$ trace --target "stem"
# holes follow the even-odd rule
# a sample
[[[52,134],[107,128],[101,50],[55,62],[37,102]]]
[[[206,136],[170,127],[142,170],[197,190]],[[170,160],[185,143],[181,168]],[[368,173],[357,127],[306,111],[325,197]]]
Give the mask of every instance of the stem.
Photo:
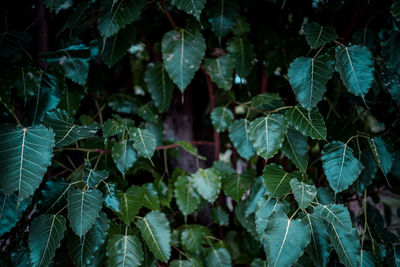
[[[160,2],[165,14],[171,25],[176,31],[178,28],[176,24],[169,11],[168,12],[168,8],[164,0],[160,0]]]
[[[156,150],[166,150],[178,147],[180,147],[180,145],[178,144],[169,144],[171,145],[160,146],[156,147]],[[187,142],[193,145],[214,145],[214,143],[209,141],[189,141]]]

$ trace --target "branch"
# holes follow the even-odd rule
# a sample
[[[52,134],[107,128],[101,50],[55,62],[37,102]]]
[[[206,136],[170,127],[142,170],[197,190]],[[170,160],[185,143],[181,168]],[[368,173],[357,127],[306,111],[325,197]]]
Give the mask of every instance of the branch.
[[[167,17],[172,27],[176,30],[178,29],[178,28],[168,9],[168,8],[164,0],[160,0],[160,2],[165,14]]]
[[[178,147],[180,147],[180,145],[178,144],[169,144],[171,145],[160,146],[156,147],[156,150],[166,150]],[[209,141],[189,141],[188,143],[192,144],[193,145],[214,145],[214,143]]]

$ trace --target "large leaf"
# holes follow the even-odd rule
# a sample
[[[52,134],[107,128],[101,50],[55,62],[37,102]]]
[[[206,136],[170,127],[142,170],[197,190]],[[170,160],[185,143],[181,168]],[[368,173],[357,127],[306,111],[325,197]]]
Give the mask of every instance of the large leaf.
[[[83,190],[71,188],[68,193],[68,217],[70,221],[70,225],[73,231],[80,237],[86,234],[92,227],[96,220],[99,215],[100,210],[102,205],[102,194],[99,190],[95,189],[91,190]]]
[[[349,187],[358,177],[363,169],[362,163],[354,156],[351,148],[344,143],[340,141],[333,141],[325,145],[322,151],[322,158],[323,168],[328,181],[330,186],[336,193],[341,192]]]
[[[230,0],[217,0],[212,2],[212,4],[207,9],[208,21],[210,22],[212,31],[216,34],[216,36],[220,39],[228,34],[232,30],[236,23],[236,20],[239,15],[238,5],[234,1]]]
[[[321,140],[325,140],[327,132],[326,128],[325,123],[321,114],[319,113],[318,108],[308,111],[303,108],[299,106],[295,106],[287,111],[285,115],[290,125],[291,125],[298,131],[307,136],[309,136],[314,139]]]
[[[200,225],[189,225],[182,231],[181,236],[181,240],[183,247],[192,253],[199,254],[201,253],[203,244],[207,244],[206,240],[206,236],[210,236],[211,234],[208,228],[205,227]]]
[[[220,190],[221,184],[221,177],[218,172],[211,168],[207,169],[199,169],[196,173],[192,174],[191,180],[192,179],[193,186],[202,197],[211,203],[214,202],[218,195]]]
[[[146,83],[147,87],[156,106],[160,113],[165,112],[168,108],[170,104],[172,97],[172,93],[174,88],[174,84],[168,76],[166,72],[162,63],[158,62],[154,63],[149,63],[146,68],[144,79]]]
[[[4,234],[8,232],[15,226],[30,203],[32,198],[26,198],[20,203],[18,203],[17,191],[10,195],[6,195],[0,191],[0,208],[1,206],[0,213],[0,238]]]
[[[196,19],[200,21],[200,16],[206,2],[206,0],[172,0],[171,3],[171,4],[175,5],[178,9],[185,11],[187,13],[192,15],[196,17]]]
[[[199,68],[202,60],[205,54],[206,46],[205,40],[201,33],[197,32],[193,32],[182,29],[178,31],[173,30],[166,33],[162,40],[162,56],[164,64],[168,74],[171,78],[173,82],[177,85],[181,92],[183,92],[193,78],[196,72]]]
[[[130,139],[134,142],[133,146],[140,155],[146,158],[150,159],[153,155],[156,148],[156,139],[155,137],[149,130],[137,128],[132,128],[129,132]]]
[[[52,128],[55,134],[55,147],[61,147],[69,145],[81,139],[92,137],[98,130],[98,125],[94,124],[87,126],[80,126],[73,123],[73,120],[66,111],[58,109],[48,112],[45,116],[43,122],[45,125]]]
[[[112,157],[118,169],[122,174],[124,176],[127,171],[132,167],[137,158],[137,154],[133,147],[132,141],[124,140],[114,144],[112,148]]]
[[[88,266],[94,261],[98,251],[100,250],[105,241],[107,233],[109,228],[109,224],[108,219],[106,213],[100,212],[98,217],[95,223],[91,229],[85,234],[80,238],[75,235],[70,235],[70,239],[68,243],[69,252],[71,256],[72,260],[76,266]]]
[[[374,78],[374,66],[373,57],[371,53],[367,47],[363,46],[355,45],[347,47],[338,46],[336,49],[336,69],[340,74],[342,80],[348,91],[352,93],[357,96],[361,96],[363,99],[368,92],[372,85]]]
[[[235,172],[233,174],[227,175],[223,175],[222,186],[225,193],[227,195],[233,199],[237,201],[240,201],[243,196],[244,193],[248,191],[253,181],[255,175],[251,170],[247,170],[239,174]]]
[[[134,185],[127,189],[125,193],[117,192],[116,195],[119,201],[119,212],[117,211],[118,216],[127,226],[132,222],[134,218],[139,212],[139,211],[143,205],[144,197],[144,193],[142,188]]]
[[[301,209],[306,209],[311,203],[315,198],[317,194],[317,190],[315,186],[314,185],[310,185],[302,182],[299,182],[297,178],[295,178],[290,181],[290,185],[296,201]]]
[[[291,188],[290,185],[290,180],[296,177],[295,174],[291,174],[286,172],[281,166],[275,165],[267,165],[263,171],[263,180],[266,188],[266,192],[269,198],[277,198],[289,192]]]
[[[347,231],[340,227],[334,224],[330,223],[328,226],[328,231],[331,238],[331,242],[337,253],[339,257],[339,261],[346,266],[350,266],[352,267],[359,266],[360,256],[360,243],[358,237],[356,228],[352,228],[351,231]]]
[[[284,201],[280,201],[275,199],[271,199],[264,196],[259,199],[259,200],[257,204],[257,209],[255,215],[255,221],[257,234],[261,237],[266,229],[269,217],[275,212],[280,211],[286,213],[288,212],[290,207],[288,202]]]
[[[135,267],[140,265],[144,258],[144,255],[141,242],[135,235],[131,235],[125,234],[126,235],[119,234],[115,234],[108,239],[107,246],[108,266],[123,266],[121,267],[130,266]]]
[[[147,245],[156,258],[163,262],[167,262],[170,257],[171,253],[171,248],[170,243],[171,239],[171,235],[169,223],[167,217],[162,213],[158,211],[151,211],[143,218],[139,219],[138,224],[141,234]]]
[[[371,150],[376,162],[384,175],[387,176],[392,167],[394,158],[394,152],[392,146],[389,142],[385,140],[381,137],[376,137],[372,139],[368,139]]]
[[[314,210],[313,216],[315,216],[329,223],[334,224],[348,231],[352,228],[352,224],[349,212],[347,208],[344,205],[340,204],[333,204],[329,205],[318,205]]]
[[[284,137],[287,131],[287,122],[284,116],[280,114],[269,114],[265,117],[255,119],[250,125],[250,138],[258,155],[262,157],[266,160],[274,156],[278,151],[281,147],[284,140]]]
[[[178,177],[175,183],[175,187],[174,194],[179,208],[183,215],[186,216],[193,212],[196,209],[200,202],[200,198],[196,191],[194,190],[193,185],[193,181],[188,176],[184,175]]]
[[[307,137],[306,137],[297,131],[291,128],[289,128],[287,133],[286,133],[284,142],[282,146],[282,150],[289,159],[295,164],[298,169],[304,173],[306,172],[308,163],[307,156],[308,152],[307,147]]]
[[[385,62],[388,67],[399,75],[400,75],[400,57],[398,56],[400,51],[400,31],[396,31],[389,34],[388,35],[381,43],[382,47],[383,47],[382,52],[385,59]]]
[[[311,22],[304,25],[304,31],[307,43],[309,44],[309,46],[313,49],[317,48],[331,41],[337,37],[335,31],[332,27],[328,26],[323,26],[316,23]]]
[[[204,63],[204,67],[207,72],[210,76],[212,81],[220,88],[226,90],[230,90],[232,86],[233,79],[234,63],[235,63],[233,59],[228,53],[224,55],[214,59],[206,59]]]
[[[213,267],[230,267],[231,265],[231,257],[229,253],[226,249],[222,247],[218,248],[211,247],[210,251],[207,254],[205,259],[206,265],[206,266]]]
[[[254,148],[252,143],[250,140],[249,133],[250,123],[248,120],[244,119],[238,119],[240,120],[235,120],[229,127],[229,137],[237,151],[238,151],[239,155],[248,160],[250,157],[254,155]]]
[[[254,55],[253,46],[246,37],[236,37],[227,42],[227,49],[232,55],[235,60],[236,71],[239,76],[243,78],[247,76],[250,72],[252,68]]]
[[[334,69],[333,65],[334,61],[327,56],[321,56],[316,58],[301,57],[294,60],[290,65],[288,72],[289,81],[298,100],[302,107],[310,111],[322,100],[322,95],[327,91],[326,84],[332,77]]]
[[[60,242],[63,238],[66,227],[66,221],[64,217],[60,215],[43,214],[33,219],[30,227],[29,234],[29,241],[28,243],[30,251],[30,258],[33,265],[31,266],[48,266],[51,262],[55,254],[55,251],[60,244]]]
[[[286,214],[281,211],[277,211],[268,220],[267,227],[263,237],[263,242],[265,242],[265,251],[267,256],[268,266],[277,266],[288,267],[293,265],[303,253],[305,248],[310,242],[310,230],[306,222],[300,219],[289,219]]]
[[[17,190],[17,199],[18,203],[32,195],[42,181],[43,177],[51,163],[51,159],[53,155],[54,139],[54,135],[53,131],[49,130],[42,125],[38,125],[26,128],[21,128],[6,126],[0,128],[1,145],[0,156],[0,190],[8,195]]]

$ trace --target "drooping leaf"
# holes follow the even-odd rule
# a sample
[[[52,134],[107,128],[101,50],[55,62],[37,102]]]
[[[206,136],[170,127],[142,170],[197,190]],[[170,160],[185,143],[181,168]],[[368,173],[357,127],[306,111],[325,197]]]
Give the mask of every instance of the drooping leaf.
[[[208,17],[208,21],[210,22],[212,31],[216,34],[216,36],[220,39],[228,34],[232,30],[235,25],[236,20],[239,15],[238,5],[234,1],[220,0],[216,0],[218,1],[213,1],[211,5],[206,9]]]
[[[151,211],[143,218],[139,219],[138,224],[141,234],[147,245],[156,258],[163,262],[167,262],[170,257],[171,253],[171,248],[170,244],[171,238],[171,233],[169,223],[166,216],[162,213],[158,211]]]
[[[248,120],[244,119],[238,119],[240,120],[235,120],[229,127],[229,137],[232,142],[234,146],[237,150],[240,156],[241,156],[247,160],[252,156],[254,155],[254,148],[252,143],[250,140],[249,133],[250,123]]]
[[[197,254],[200,254],[203,248],[202,249],[203,244],[207,244],[206,237],[210,235],[211,234],[208,228],[205,227],[200,225],[189,225],[182,231],[181,236],[181,242],[184,248],[188,250],[189,252]]]
[[[291,174],[286,172],[281,166],[275,165],[268,165],[264,168],[262,177],[263,177],[264,184],[266,188],[266,192],[269,198],[276,198],[281,196],[289,192],[291,188],[290,187],[290,180],[296,177],[295,174]]]
[[[194,190],[193,185],[193,181],[187,176],[183,175],[178,177],[175,183],[175,187],[174,194],[179,208],[183,215],[186,216],[193,212],[196,209],[200,202],[200,198],[196,191]]]
[[[299,106],[295,106],[286,112],[285,116],[290,125],[291,125],[298,131],[307,136],[309,136],[314,139],[321,140],[325,140],[327,132],[324,120],[321,114],[319,113],[318,108],[308,111],[303,108]]]
[[[310,185],[302,182],[299,182],[297,178],[293,178],[290,182],[290,185],[296,201],[301,209],[306,209],[311,203],[315,198],[317,194],[317,190],[315,186],[314,185]]]
[[[226,249],[222,247],[218,248],[211,247],[210,251],[207,254],[205,260],[207,266],[212,267],[230,267],[231,265],[231,257],[229,253]]]
[[[199,169],[196,173],[192,174],[191,180],[192,179],[193,186],[201,196],[209,202],[214,202],[218,195],[220,190],[221,184],[221,178],[217,172],[214,169],[211,168],[207,169]]]
[[[215,223],[222,226],[229,226],[229,215],[225,209],[220,206],[216,206],[211,209],[211,217],[214,223]]]
[[[307,156],[308,152],[307,147],[307,137],[306,137],[297,131],[292,128],[289,128],[285,136],[285,139],[282,146],[282,150],[287,157],[295,164],[298,169],[304,173],[306,172],[308,163]]]
[[[108,263],[109,266],[133,266],[131,267],[141,266],[141,262],[144,260],[144,255],[141,242],[135,235],[131,235],[125,234],[126,235],[119,234],[115,234],[109,238],[107,245],[107,249]]]
[[[235,172],[233,174],[227,175],[223,175],[222,182],[223,191],[224,191],[226,195],[239,202],[245,192],[249,189],[252,183],[255,174],[249,169],[239,174]]]
[[[206,46],[205,40],[200,32],[193,32],[182,29],[178,31],[173,30],[166,33],[162,40],[162,56],[166,71],[173,82],[177,85],[181,92],[183,92],[193,78],[196,72],[199,68],[202,60],[205,54]]]
[[[304,25],[304,31],[306,39],[307,42],[312,49],[318,48],[319,47],[333,40],[337,37],[335,30],[330,26],[326,26],[320,25],[317,23],[312,22]]]
[[[172,94],[174,87],[173,83],[167,74],[162,63],[158,62],[154,63],[149,63],[146,68],[144,79],[148,88],[155,105],[160,113],[165,112],[168,108],[170,104],[172,98]]]
[[[340,76],[344,84],[348,91],[357,96],[361,96],[363,100],[371,87],[374,79],[374,68],[373,57],[371,53],[366,46],[361,46],[357,45],[353,45],[348,47],[337,46],[336,51],[336,69],[340,74]]]
[[[66,111],[59,109],[48,112],[45,116],[43,122],[45,125],[52,128],[55,134],[55,147],[61,147],[69,145],[79,140],[86,138],[92,137],[97,131],[99,127],[95,124],[87,126],[82,126],[74,124],[72,119]]]
[[[230,90],[232,86],[233,78],[233,74],[235,63],[233,59],[228,53],[224,55],[214,59],[206,59],[204,63],[204,68],[210,76],[212,81],[220,88],[226,90]]]
[[[20,219],[23,213],[31,202],[31,198],[26,198],[20,203],[18,203],[18,196],[16,192],[10,195],[6,195],[2,192],[0,192],[0,208],[1,206],[0,213],[0,238],[4,234],[10,231],[17,223]]]
[[[317,198],[321,204],[326,205],[333,204],[335,201],[335,196],[333,191],[327,186],[323,187],[319,187],[317,191]]]
[[[349,232],[340,227],[334,224],[330,223],[328,226],[328,231],[331,238],[331,242],[339,257],[339,261],[346,266],[359,266],[360,256],[360,243],[358,238],[356,229],[352,228]]]
[[[132,167],[137,158],[137,156],[136,152],[133,148],[133,144],[132,142],[127,140],[123,140],[114,144],[112,148],[112,157],[118,169],[122,174],[124,176],[127,171]]]
[[[144,193],[141,187],[133,185],[127,189],[125,193],[117,192],[116,195],[119,201],[119,212],[117,212],[118,217],[127,225],[128,225],[132,222],[134,218],[139,212],[139,211],[143,205],[144,197]]]
[[[394,158],[394,154],[392,146],[387,140],[385,140],[381,137],[376,137],[372,139],[368,139],[368,142],[370,146],[373,155],[378,165],[382,172],[386,177],[388,173],[389,173],[392,167]]]
[[[322,151],[322,162],[324,171],[330,186],[336,193],[341,192],[346,189],[357,179],[364,167],[360,161],[354,156],[351,148],[346,144],[340,141],[333,141],[325,145]]]
[[[206,0],[172,0],[171,3],[171,4],[175,5],[178,9],[182,10],[189,14],[190,14],[197,18],[196,19],[200,21],[200,16],[206,2]]]
[[[99,215],[100,210],[102,205],[102,192],[96,189],[88,190],[83,190],[71,188],[68,192],[68,217],[70,221],[70,225],[73,231],[80,237],[86,234],[92,227],[96,220]]]
[[[327,89],[326,86],[327,82],[331,79],[335,68],[333,67],[334,61],[327,56],[320,56],[316,58],[301,57],[294,60],[290,65],[288,72],[289,81],[298,100],[302,107],[310,111],[321,101],[323,96]]]
[[[28,242],[30,253],[30,258],[33,265],[31,266],[48,266],[51,262],[55,254],[55,251],[60,244],[60,242],[63,238],[66,227],[66,221],[64,217],[60,215],[44,214],[33,219],[30,227],[29,236],[29,242]]]
[[[400,37],[400,31],[395,31],[388,34],[388,37],[381,41],[382,48],[382,53],[384,57],[386,65],[388,66],[388,68],[400,75],[400,59],[398,55],[400,50],[399,51]]]
[[[284,116],[280,114],[268,114],[267,116],[255,119],[250,125],[250,138],[258,155],[262,157],[266,160],[270,158],[276,154],[281,147],[284,140],[284,137],[287,131],[287,122]]]
[[[160,209],[160,202],[158,194],[155,188],[153,183],[147,183],[142,185],[144,202],[143,203],[145,207],[151,210],[156,210]]]
[[[252,68],[253,64],[252,59],[253,61],[254,55],[253,46],[246,37],[236,37],[227,42],[227,49],[231,54],[235,61],[236,72],[239,76],[243,78],[247,76],[250,72]]]
[[[318,205],[314,210],[313,216],[317,217],[323,220],[336,225],[348,231],[352,228],[352,224],[349,212],[347,208],[344,205],[340,204],[333,204],[329,205]]]
[[[134,145],[135,150],[142,156],[149,159],[152,157],[156,148],[156,139],[155,137],[149,130],[137,128],[131,128],[129,132],[130,139],[134,142],[133,147]]]
[[[17,202],[19,203],[24,199],[30,197],[38,187],[41,182],[43,177],[51,163],[51,159],[53,155],[54,139],[54,132],[41,125],[37,125],[26,128],[20,128],[8,126],[4,126],[0,128],[1,145],[0,156],[0,190],[8,196],[17,190]]]
[[[286,214],[281,211],[279,211],[272,214],[268,221],[267,227],[262,239],[267,257],[268,265],[271,266],[277,266],[288,267],[293,265],[303,253],[305,248],[310,242],[310,229],[305,221],[298,219],[289,219]]]
[[[269,217],[275,212],[280,211],[286,213],[288,212],[290,207],[288,202],[274,199],[271,199],[263,196],[259,200],[257,204],[257,209],[255,215],[255,221],[257,234],[261,237],[266,229]]]

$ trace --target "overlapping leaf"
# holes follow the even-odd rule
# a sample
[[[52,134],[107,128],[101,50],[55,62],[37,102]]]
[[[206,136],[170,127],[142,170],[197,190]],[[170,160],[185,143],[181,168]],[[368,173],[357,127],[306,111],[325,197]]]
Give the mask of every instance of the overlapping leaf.
[[[286,112],[285,116],[290,125],[294,127],[298,131],[305,135],[313,138],[319,140],[325,140],[327,132],[326,128],[325,123],[322,116],[319,112],[317,108],[310,111],[308,111],[303,108],[299,106],[295,106]]]
[[[207,266],[212,267],[230,267],[231,265],[231,257],[229,253],[226,249],[222,247],[218,248],[211,247],[210,251],[207,254],[205,260]]]
[[[263,196],[259,200],[257,204],[257,209],[255,215],[255,221],[257,234],[261,237],[266,229],[269,217],[275,212],[280,211],[286,213],[288,212],[290,207],[288,202],[274,199],[271,199]]]
[[[267,165],[263,171],[263,178],[264,184],[266,188],[266,192],[269,198],[276,198],[281,196],[289,192],[291,188],[290,187],[290,180],[296,177],[295,173],[291,174],[285,171],[281,166],[275,165]]]
[[[133,147],[134,145],[135,150],[142,156],[149,159],[152,157],[156,148],[156,139],[155,137],[149,130],[137,128],[131,128],[129,132],[130,139],[134,142]]]
[[[385,140],[381,137],[376,137],[372,139],[368,139],[368,140],[371,150],[376,162],[384,175],[387,176],[387,175],[391,169],[393,164],[394,156],[392,145],[386,140]]]
[[[317,190],[315,186],[314,185],[310,185],[302,182],[299,182],[297,178],[295,178],[290,181],[290,185],[296,201],[301,209],[306,209],[311,203],[315,198],[317,194]]]
[[[339,261],[346,266],[359,266],[360,256],[360,243],[357,234],[357,230],[353,227],[349,232],[340,227],[334,224],[330,223],[328,226],[328,231],[331,238],[331,242],[337,253],[339,257]]]
[[[189,225],[182,231],[181,236],[181,240],[183,247],[187,249],[189,251],[196,254],[200,254],[201,253],[203,244],[207,244],[206,237],[210,235],[211,234],[208,228],[205,227],[200,225]]]
[[[315,216],[329,223],[334,224],[342,228],[347,231],[348,231],[352,228],[352,224],[349,212],[347,208],[344,205],[340,204],[333,204],[329,205],[318,205],[314,210],[313,216]]]
[[[385,62],[388,67],[399,75],[400,75],[400,57],[398,56],[400,51],[399,45],[400,43],[400,31],[396,31],[391,33],[381,42],[382,48],[383,46],[382,52],[385,59]]]
[[[229,137],[237,151],[238,151],[239,155],[248,160],[250,157],[254,155],[254,148],[252,143],[250,140],[249,133],[250,123],[248,120],[244,119],[238,119],[240,120],[235,120],[229,127]]]
[[[226,174],[222,176],[222,185],[224,193],[233,199],[237,201],[240,201],[243,195],[250,187],[254,178],[255,174],[250,170],[246,170],[239,174],[235,172],[231,174],[227,175]]]
[[[143,205],[144,197],[144,193],[141,187],[133,185],[127,189],[125,193],[119,192],[116,193],[116,197],[118,198],[119,202],[119,213],[117,210],[116,212],[119,218],[127,225],[128,225],[132,222],[134,218],[138,213],[140,209]]]

